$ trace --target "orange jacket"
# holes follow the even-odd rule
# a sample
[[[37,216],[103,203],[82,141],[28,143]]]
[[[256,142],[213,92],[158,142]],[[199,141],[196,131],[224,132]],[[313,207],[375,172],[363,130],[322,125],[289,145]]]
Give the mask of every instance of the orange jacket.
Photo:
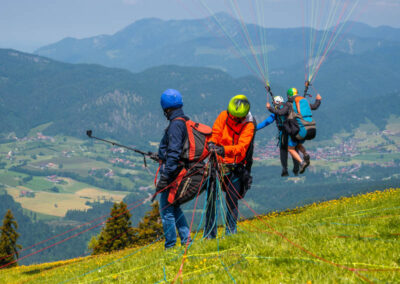
[[[234,163],[239,164],[245,159],[247,151],[251,143],[254,136],[255,127],[253,123],[253,119],[250,113],[249,113],[244,121],[240,123],[234,121],[227,111],[224,111],[219,114],[213,126],[212,136],[210,141],[216,144],[224,147],[225,152],[225,156],[222,160],[223,163],[230,164]]]

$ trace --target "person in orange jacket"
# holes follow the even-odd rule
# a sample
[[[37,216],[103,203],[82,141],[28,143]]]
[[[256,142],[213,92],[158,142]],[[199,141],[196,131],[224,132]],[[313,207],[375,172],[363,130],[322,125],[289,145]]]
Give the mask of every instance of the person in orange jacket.
[[[236,226],[238,215],[238,200],[242,198],[251,185],[251,171],[253,143],[255,132],[255,120],[250,112],[250,103],[245,95],[236,95],[230,101],[227,110],[221,112],[217,118],[213,126],[212,136],[208,145],[209,150],[215,152],[218,162],[218,176],[222,178],[221,185],[222,189],[225,193],[226,207],[226,234],[233,234],[237,232]],[[204,238],[215,238],[217,234],[216,213],[216,200],[217,194],[214,182],[214,187],[209,188],[208,195],[208,203],[206,215],[206,221],[204,233]]]

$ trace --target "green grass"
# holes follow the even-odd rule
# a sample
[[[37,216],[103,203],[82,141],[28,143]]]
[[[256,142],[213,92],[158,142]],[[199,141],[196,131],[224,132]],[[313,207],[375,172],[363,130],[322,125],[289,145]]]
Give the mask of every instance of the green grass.
[[[50,221],[59,220],[60,218],[55,216],[42,213],[36,212],[32,212],[34,211],[28,210],[23,208],[23,211],[26,216],[32,217],[31,215],[32,213],[36,214],[36,220],[45,221]]]
[[[0,273],[0,282],[5,283],[152,283],[160,282],[169,283],[175,279],[184,260],[182,273],[177,282],[200,283],[250,283],[329,283],[396,282],[400,282],[400,188],[311,205],[288,212],[272,213],[267,216],[244,221],[239,224],[239,233],[232,236],[224,236],[221,229],[217,240],[201,240],[201,232],[197,235],[185,258],[181,247],[164,252],[162,241],[144,247],[128,249],[116,253],[45,264],[12,268]]]
[[[67,180],[68,184],[64,185],[56,185],[61,188],[62,188],[64,192],[69,193],[74,193],[80,190],[85,188],[89,188],[100,189],[100,188],[84,183],[80,182],[70,179]]]
[[[32,180],[22,185],[32,190],[36,191],[40,191],[47,190],[58,185],[55,183],[53,183],[47,180],[46,181],[46,177],[38,177],[34,176]]]
[[[23,177],[27,177],[27,175],[21,173],[17,173],[12,171],[4,170],[0,170],[0,183],[13,187],[18,186],[20,181],[22,182]]]

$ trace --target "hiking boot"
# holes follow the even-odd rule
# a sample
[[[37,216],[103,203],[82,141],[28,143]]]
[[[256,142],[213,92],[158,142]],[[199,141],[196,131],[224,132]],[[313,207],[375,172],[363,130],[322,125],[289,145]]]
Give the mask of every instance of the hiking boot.
[[[310,162],[310,155],[306,153],[304,156],[304,160],[309,166]]]
[[[300,172],[298,173],[302,174],[304,173],[306,169],[309,165],[311,163],[308,163],[304,161],[303,161],[300,166]]]
[[[281,177],[285,177],[290,175],[289,174],[287,170],[285,169],[283,169],[281,175]]]

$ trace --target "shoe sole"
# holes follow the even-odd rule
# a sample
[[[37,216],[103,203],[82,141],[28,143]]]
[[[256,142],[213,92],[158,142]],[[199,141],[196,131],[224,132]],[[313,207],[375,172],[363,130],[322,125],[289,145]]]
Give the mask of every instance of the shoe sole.
[[[299,173],[302,174],[304,173],[307,168],[310,164],[310,161],[306,162],[306,163],[303,169],[301,169]]]

